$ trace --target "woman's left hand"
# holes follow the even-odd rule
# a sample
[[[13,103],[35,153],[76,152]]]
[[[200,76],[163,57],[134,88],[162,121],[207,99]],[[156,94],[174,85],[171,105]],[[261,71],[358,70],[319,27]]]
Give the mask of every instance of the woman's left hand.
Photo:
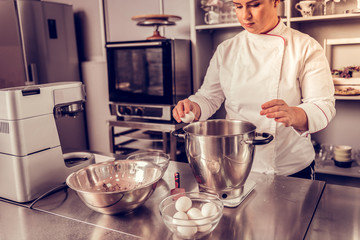
[[[274,118],[275,121],[281,123],[286,127],[293,126],[296,130],[301,131],[308,131],[308,123],[307,116],[305,112],[302,108],[296,107],[292,107],[288,106],[284,100],[278,99],[274,99],[261,105],[262,110],[260,111],[260,115],[264,115],[268,118]]]

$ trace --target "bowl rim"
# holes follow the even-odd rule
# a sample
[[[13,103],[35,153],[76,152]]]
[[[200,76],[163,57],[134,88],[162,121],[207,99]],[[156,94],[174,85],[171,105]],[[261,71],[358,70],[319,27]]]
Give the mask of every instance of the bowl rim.
[[[220,221],[221,218],[223,214],[224,205],[223,202],[217,195],[209,193],[203,192],[198,192],[192,191],[194,192],[190,192],[178,193],[174,195],[170,195],[165,198],[160,202],[159,207],[160,215],[162,216],[163,220],[173,225],[180,226],[189,227],[189,225],[185,224],[188,221],[195,221],[210,220],[210,222],[206,222],[199,224],[197,223],[194,225],[199,226],[203,226],[216,223],[216,222]],[[219,212],[218,210],[216,214],[210,216],[197,219],[186,219],[174,218],[174,217],[164,213],[163,214],[163,210],[165,206],[164,203],[171,198],[175,198],[178,196],[183,195],[187,196],[191,194],[199,194],[212,197],[216,199],[216,200],[215,204],[220,207],[220,211]],[[176,220],[180,221],[175,223],[174,223],[173,220]],[[211,202],[215,202],[213,201],[208,199],[210,203]],[[180,222],[185,222],[183,224],[178,223]]]
[[[171,159],[171,158],[170,154],[165,153],[161,151],[140,151],[142,152],[138,152],[133,154],[128,155],[125,160],[131,160],[133,161],[138,159],[130,159],[137,156],[155,155],[156,154],[158,156],[162,157],[162,156],[166,157],[166,161],[163,161],[168,163]]]
[[[157,182],[161,179],[163,175],[163,168],[151,162],[142,160],[129,160],[125,159],[123,160],[112,160],[104,162],[95,163],[78,170],[72,173],[66,178],[66,182],[67,186],[77,192],[81,193],[102,195],[106,195],[131,192],[138,189],[145,188],[152,185]],[[129,190],[123,190],[107,192],[95,191],[88,191],[80,189],[74,186],[70,183],[69,182],[72,177],[78,173],[85,170],[85,169],[92,168],[102,165],[115,165],[118,163],[128,163],[135,164],[137,163],[140,162],[151,165],[158,170],[159,174],[154,180],[146,184],[142,185],[139,186]]]
[[[186,126],[183,129],[186,135],[196,136],[204,138],[210,138],[208,139],[215,138],[224,138],[240,136],[255,133],[257,128],[254,124],[248,121],[236,119],[209,119],[207,120],[194,122],[190,123]],[[200,125],[214,124],[218,124],[219,123],[227,123],[240,124],[244,124],[249,125],[252,129],[241,133],[221,134],[213,134],[211,135],[207,134],[203,134],[192,132],[188,129],[194,128]]]

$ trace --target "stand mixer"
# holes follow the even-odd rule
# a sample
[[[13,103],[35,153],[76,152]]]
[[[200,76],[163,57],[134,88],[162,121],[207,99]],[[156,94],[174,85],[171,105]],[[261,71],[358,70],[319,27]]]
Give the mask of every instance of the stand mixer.
[[[94,158],[92,154],[78,153],[77,161],[67,161],[63,154],[61,147],[55,120],[56,118],[69,116],[74,118],[78,112],[83,111],[83,107],[85,100],[85,93],[84,88],[81,82],[61,82],[57,83],[53,83],[11,88],[0,89],[0,100],[1,104],[0,113],[0,197],[19,202],[28,202],[40,196],[51,189],[64,183],[66,178],[69,174],[94,162]]]

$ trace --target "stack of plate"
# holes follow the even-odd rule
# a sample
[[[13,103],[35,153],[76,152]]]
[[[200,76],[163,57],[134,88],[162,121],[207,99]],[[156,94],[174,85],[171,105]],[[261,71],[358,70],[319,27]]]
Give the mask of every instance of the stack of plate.
[[[334,151],[334,157],[335,165],[339,167],[343,167],[347,168],[351,167],[352,162],[351,155],[352,148],[351,146],[339,145],[340,146],[335,146]]]

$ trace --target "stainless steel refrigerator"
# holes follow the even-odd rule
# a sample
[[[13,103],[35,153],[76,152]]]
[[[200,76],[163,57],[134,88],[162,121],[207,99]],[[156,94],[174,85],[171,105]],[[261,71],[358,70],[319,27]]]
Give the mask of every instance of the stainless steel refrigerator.
[[[74,16],[72,6],[67,4],[48,2],[36,0],[0,0],[0,88],[4,88],[45,83],[71,81],[81,81],[80,76],[75,29]],[[56,121],[63,153],[78,151],[82,151],[88,149],[85,114],[83,111],[76,119],[66,118],[61,118]]]

